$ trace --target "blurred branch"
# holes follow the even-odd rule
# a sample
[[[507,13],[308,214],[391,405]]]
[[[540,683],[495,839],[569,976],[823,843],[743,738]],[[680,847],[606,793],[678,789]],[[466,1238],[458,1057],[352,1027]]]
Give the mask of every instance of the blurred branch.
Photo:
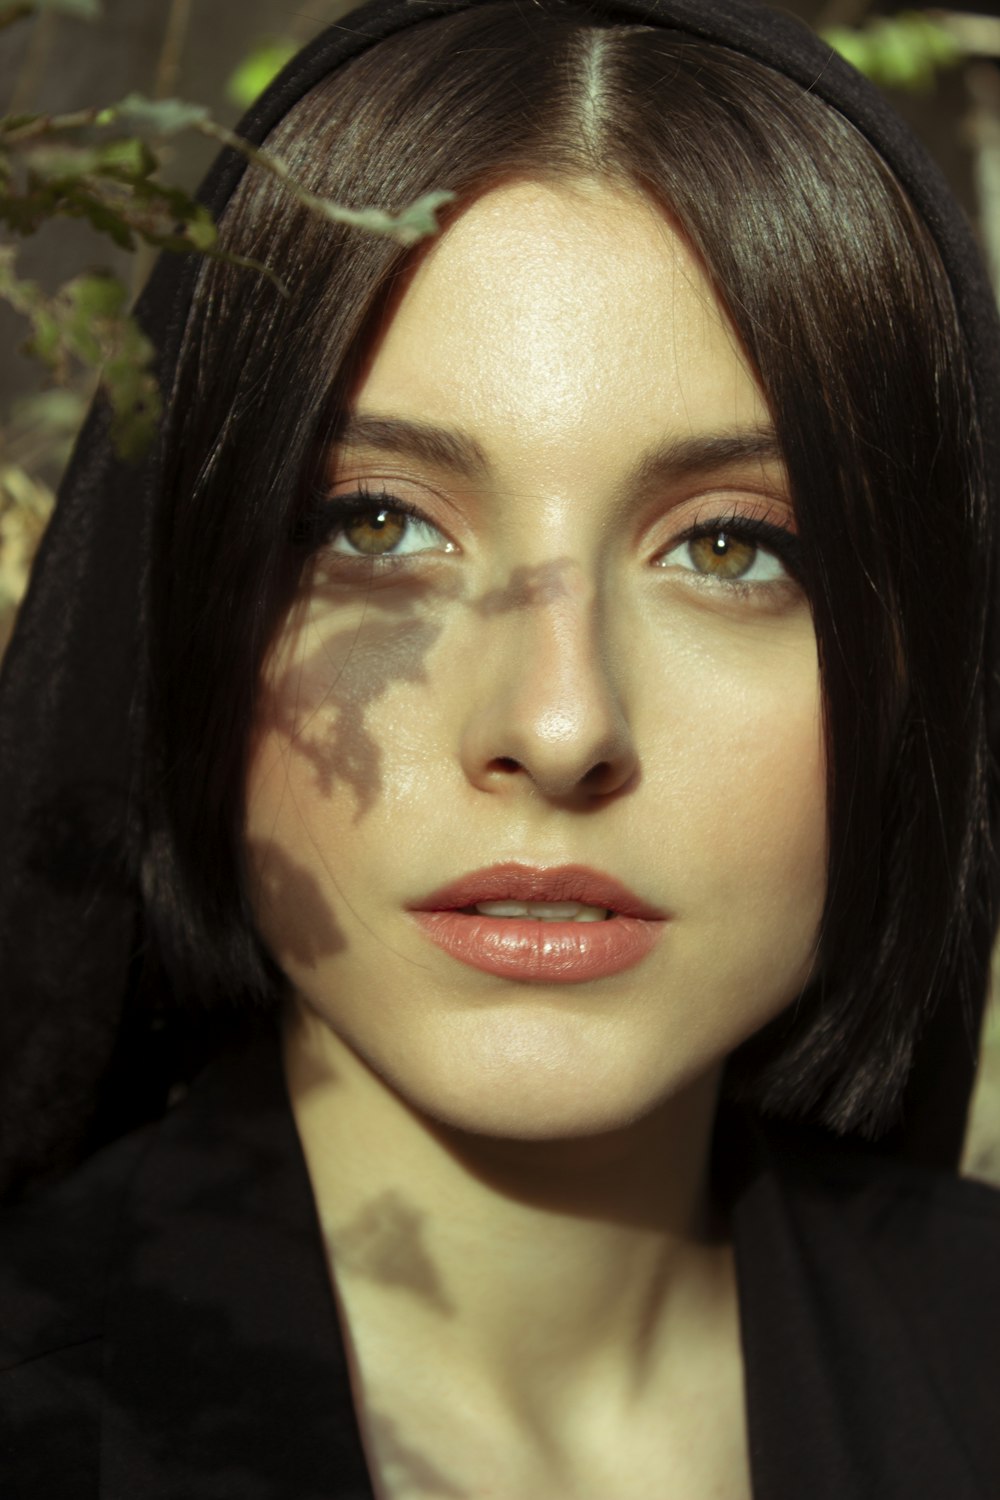
[[[175,90],[179,69],[191,18],[192,0],[171,0],[171,4],[156,73],[154,88],[154,98],[161,100],[169,97]]]
[[[23,63],[17,78],[8,108],[10,114],[18,114],[31,107],[38,93],[39,86],[44,76],[56,27],[57,17],[52,11],[37,16],[26,50]]]
[[[1000,18],[991,16],[944,10],[928,13],[939,25],[951,35],[957,47],[968,57],[1000,58]]]
[[[352,209],[309,192],[297,180],[291,168],[278,156],[255,148],[241,137],[216,122],[206,118],[197,122],[196,129],[243,154],[247,159],[281,182],[298,201],[323,218],[392,238],[405,246],[411,246],[437,231],[436,215],[440,208],[453,200],[455,195],[449,191],[432,192],[424,195],[397,216],[378,209]]]
[[[968,127],[968,136],[973,153],[973,162],[979,209],[980,228],[986,260],[995,292],[1000,298],[1000,74],[991,62],[973,61],[964,70],[965,83],[971,105]]]
[[[172,0],[154,77],[153,98],[160,101],[170,98],[175,89],[192,13],[192,0]],[[133,301],[137,298],[150,274],[155,258],[154,248],[146,243],[137,248],[131,276],[131,293]],[[160,168],[169,164],[175,153],[168,147],[164,147],[160,154]]]
[[[171,98],[154,100],[135,94],[112,106],[86,109],[63,115],[19,115],[0,118],[0,224],[24,238],[56,219],[82,219],[120,248],[134,253],[144,246],[181,253],[193,252],[260,272],[286,297],[290,293],[275,269],[220,249],[217,228],[208,209],[185,191],[160,180],[164,146],[182,131],[195,130],[237,151],[276,180],[312,214],[412,245],[437,231],[437,211],[454,196],[444,191],[426,195],[397,215],[374,208],[353,209],[306,190],[283,159],[251,145],[212,118],[207,108]],[[139,454],[152,436],[158,414],[158,393],[149,373],[153,352],[127,311],[128,295],[122,283],[111,276],[79,276],[51,296],[16,274],[14,249],[0,246],[0,296],[28,321],[33,331],[26,350],[44,363],[56,384],[65,385],[78,364],[100,374],[113,403],[115,443],[121,453]]]

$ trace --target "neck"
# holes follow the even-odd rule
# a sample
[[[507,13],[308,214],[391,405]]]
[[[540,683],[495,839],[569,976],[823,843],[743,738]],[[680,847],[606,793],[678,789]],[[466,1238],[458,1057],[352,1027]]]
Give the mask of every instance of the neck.
[[[529,1141],[487,1138],[443,1126],[412,1109],[304,1006],[291,1015],[285,1034],[286,1075],[338,1293],[362,1368],[383,1356],[396,1369],[425,1366],[432,1349],[436,1380],[481,1393],[483,1407],[551,1433],[593,1408],[637,1409],[645,1394],[662,1393],[665,1372],[716,1346],[713,1329],[724,1339],[733,1317],[731,1257],[709,1208],[707,1165],[717,1083],[704,1081],[666,1102],[653,1115],[598,1137]]]

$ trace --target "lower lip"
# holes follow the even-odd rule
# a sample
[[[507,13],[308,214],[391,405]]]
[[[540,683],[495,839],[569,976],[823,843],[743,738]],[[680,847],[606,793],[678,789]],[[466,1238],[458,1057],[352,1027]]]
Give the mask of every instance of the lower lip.
[[[566,984],[602,978],[628,970],[642,961],[656,944],[666,923],[618,915],[599,922],[550,922],[472,915],[450,910],[411,913],[428,938],[450,956],[471,967],[499,977],[514,980]]]

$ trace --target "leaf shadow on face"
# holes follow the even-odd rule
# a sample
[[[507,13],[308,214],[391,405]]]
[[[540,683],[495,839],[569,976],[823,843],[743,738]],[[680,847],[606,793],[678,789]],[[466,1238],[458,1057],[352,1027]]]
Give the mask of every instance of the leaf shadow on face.
[[[570,596],[571,592],[567,579],[568,570],[573,566],[573,558],[561,557],[540,564],[520,566],[512,570],[508,583],[502,588],[489,590],[471,603],[470,608],[479,615],[487,617],[510,613],[515,611],[545,606]]]
[[[258,707],[258,729],[278,731],[295,754],[304,758],[314,771],[314,787],[321,796],[330,797],[338,783],[348,788],[355,799],[355,822],[369,812],[384,788],[382,750],[370,729],[371,710],[398,684],[428,684],[427,659],[445,627],[432,611],[462,596],[461,582],[437,579],[430,585],[411,580],[392,589],[382,588],[369,594],[361,623],[340,627],[312,625],[319,638],[308,650],[298,650],[290,664],[264,676]],[[462,603],[471,613],[487,618],[550,605],[571,595],[566,573],[575,560],[564,557],[513,569],[508,583]]]
[[[369,596],[361,622],[339,627],[319,623],[308,627],[315,644],[297,649],[288,665],[264,674],[258,706],[257,732],[276,730],[293,753],[310,763],[318,795],[330,797],[339,783],[354,795],[356,822],[372,808],[383,788],[383,753],[370,728],[370,713],[388,691],[396,685],[427,683],[426,659],[444,627],[421,611],[413,584],[394,592],[383,590]],[[291,620],[286,629],[297,628]]]
[[[318,879],[308,868],[295,862],[280,844],[252,838],[247,840],[246,847],[251,886],[258,907],[263,906],[281,914],[283,954],[303,967],[314,970],[320,960],[342,951],[347,944]]]

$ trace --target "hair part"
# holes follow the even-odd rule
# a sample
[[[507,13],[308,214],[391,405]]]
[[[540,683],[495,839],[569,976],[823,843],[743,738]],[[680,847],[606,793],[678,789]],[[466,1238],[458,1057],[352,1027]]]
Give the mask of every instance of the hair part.
[[[458,203],[514,175],[603,178],[641,190],[681,224],[727,311],[771,409],[791,481],[820,656],[828,759],[829,884],[816,978],[794,1004],[731,1059],[726,1089],[768,1111],[874,1135],[891,1123],[921,1030],[940,1004],[973,1006],[987,979],[992,925],[983,642],[991,532],[974,398],[952,295],[931,237],[879,156],[842,116],[787,78],[730,50],[663,28],[603,25],[582,6],[497,0],[419,24],[374,46],[312,90],[267,139],[309,190],[352,206],[401,210],[424,193],[447,186]],[[286,300],[266,281],[234,266],[208,262],[201,272],[171,404],[152,586],[148,818],[142,863],[150,966],[161,965],[176,998],[201,1005],[266,1006],[280,1002],[286,982],[254,929],[243,849],[244,788],[262,661],[299,585],[302,559],[288,543],[358,365],[410,259],[396,243],[315,218],[268,175],[248,169],[221,223],[222,246],[272,266],[293,291]]]

